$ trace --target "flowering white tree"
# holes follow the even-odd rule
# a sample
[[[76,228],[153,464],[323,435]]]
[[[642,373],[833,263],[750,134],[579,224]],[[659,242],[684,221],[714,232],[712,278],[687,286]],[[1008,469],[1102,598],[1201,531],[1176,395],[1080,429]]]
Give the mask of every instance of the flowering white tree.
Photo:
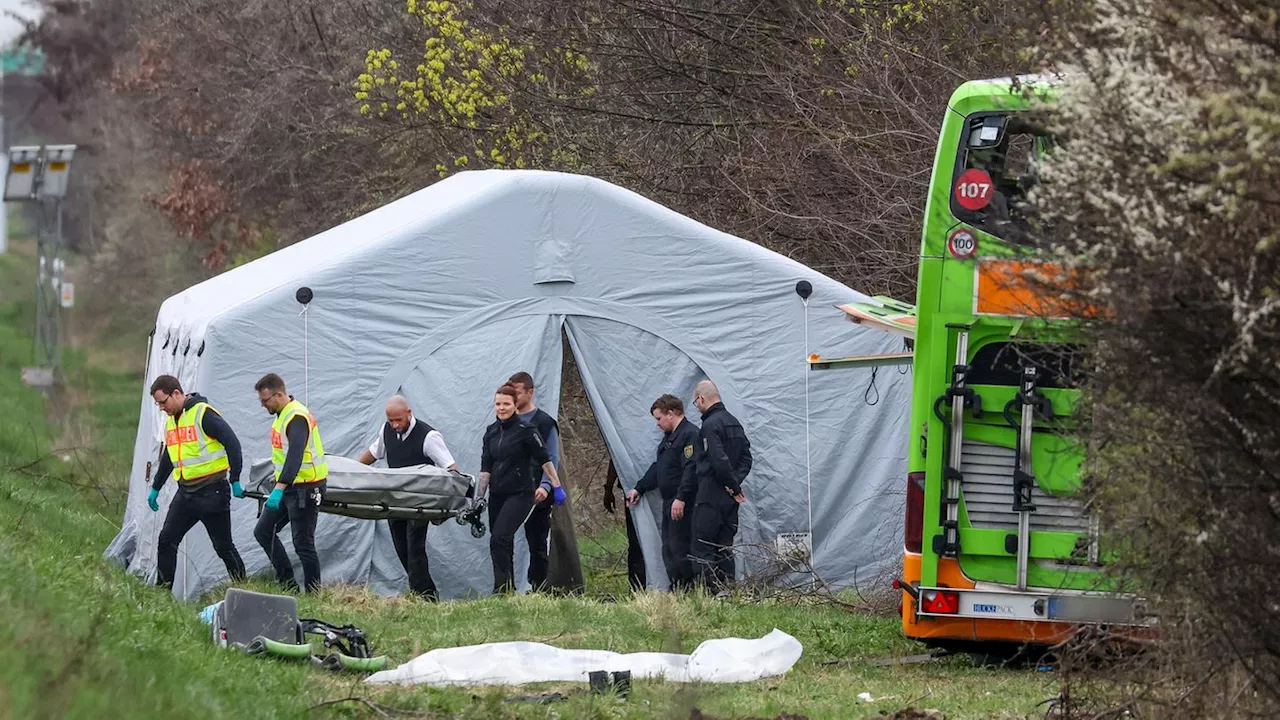
[[[1122,547],[1120,568],[1154,604],[1166,649],[1160,663],[1143,666],[1150,697],[1176,703],[1179,716],[1238,716],[1280,708],[1280,462],[1280,113],[1280,5],[1262,0],[1096,0],[1053,52],[1067,81],[1055,118],[1062,148],[1042,168],[1043,185],[1033,194],[1043,251],[1083,271],[1082,297],[1101,313],[1090,390],[1088,479],[1110,536]]]

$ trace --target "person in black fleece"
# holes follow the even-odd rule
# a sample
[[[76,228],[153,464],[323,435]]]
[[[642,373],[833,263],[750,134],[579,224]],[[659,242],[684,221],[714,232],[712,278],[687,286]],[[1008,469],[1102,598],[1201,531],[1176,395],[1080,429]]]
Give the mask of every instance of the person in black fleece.
[[[534,426],[521,422],[516,412],[517,390],[509,385],[504,385],[496,391],[494,402],[496,421],[486,428],[483,440],[480,476],[475,496],[478,501],[491,489],[488,505],[490,532],[490,548],[494,579],[494,594],[514,590],[514,550],[515,534],[525,522],[536,505],[546,500],[549,494],[546,488],[540,485],[541,477],[539,470],[551,480],[552,490],[561,486],[558,475],[540,435]]]
[[[651,405],[651,413],[664,435],[658,446],[655,461],[627,496],[627,505],[637,505],[644,493],[658,490],[662,499],[662,518],[661,523],[662,555],[672,590],[691,588],[694,573],[690,561],[692,522],[691,513],[673,513],[672,509],[687,468],[692,465],[700,428],[685,417],[683,402],[673,395],[663,394]]]
[[[702,380],[695,388],[694,404],[702,412],[702,422],[692,456],[693,462],[684,466],[684,474],[672,506],[672,517],[687,514],[686,504],[694,502],[691,532],[691,558],[695,575],[711,594],[718,593],[736,577],[733,545],[739,523],[739,507],[745,500],[743,484],[754,464],[750,443],[741,424],[724,406],[718,388],[709,380]]]
[[[177,378],[170,375],[161,375],[152,383],[151,394],[158,407],[174,420],[175,428],[166,432],[166,446],[161,448],[159,461],[147,502],[152,512],[159,512],[158,493],[174,471],[174,458],[184,465],[176,475],[177,492],[170,504],[157,543],[157,585],[173,587],[179,545],[187,533],[199,522],[204,525],[216,553],[223,561],[231,580],[244,580],[245,567],[232,538],[230,496],[244,497],[239,481],[243,466],[242,450],[238,438],[226,422],[200,393],[185,394]],[[225,457],[193,466],[184,460],[201,461],[200,457],[183,456],[182,447],[199,447],[200,439],[195,433],[195,418],[205,438],[221,444]],[[202,466],[216,468],[211,472],[199,472]],[[192,434],[188,437],[182,436],[184,430]]]

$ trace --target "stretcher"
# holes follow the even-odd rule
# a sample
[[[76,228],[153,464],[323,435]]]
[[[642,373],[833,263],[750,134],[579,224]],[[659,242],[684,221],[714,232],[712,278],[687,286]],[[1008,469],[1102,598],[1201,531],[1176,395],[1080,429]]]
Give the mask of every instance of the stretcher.
[[[451,518],[462,524],[470,524],[472,535],[480,539],[486,533],[478,506],[468,502],[474,495],[476,480],[472,475],[428,465],[399,468],[377,468],[340,456],[327,456],[328,474],[325,491],[320,504],[320,512],[370,520],[417,520],[439,524]],[[270,460],[259,460],[251,465],[248,482],[244,484],[245,496],[264,501],[274,487],[274,470]]]

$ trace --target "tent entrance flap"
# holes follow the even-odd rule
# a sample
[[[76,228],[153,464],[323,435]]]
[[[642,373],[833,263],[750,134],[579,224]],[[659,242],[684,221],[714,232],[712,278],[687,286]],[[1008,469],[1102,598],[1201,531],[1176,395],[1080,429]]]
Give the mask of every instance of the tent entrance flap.
[[[565,329],[596,422],[625,492],[632,489],[653,461],[662,433],[656,426],[650,411],[651,404],[662,394],[675,394],[686,403],[685,412],[695,421],[698,413],[690,402],[693,386],[707,375],[682,349],[641,328],[609,319],[586,316],[568,316]],[[662,501],[656,492],[647,495],[640,504],[629,508],[644,555],[647,585],[652,588],[668,588],[667,573],[662,560],[661,521]]]

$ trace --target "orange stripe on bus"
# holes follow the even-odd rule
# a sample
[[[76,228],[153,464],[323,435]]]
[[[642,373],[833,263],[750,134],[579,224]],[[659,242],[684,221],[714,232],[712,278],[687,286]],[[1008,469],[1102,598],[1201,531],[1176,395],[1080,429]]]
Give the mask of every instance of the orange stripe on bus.
[[[986,258],[975,263],[975,289],[974,310],[976,314],[1047,318],[1081,318],[1090,316],[1094,310],[1071,295],[1070,291],[1077,287],[1078,275],[1056,264],[1030,261]]]

